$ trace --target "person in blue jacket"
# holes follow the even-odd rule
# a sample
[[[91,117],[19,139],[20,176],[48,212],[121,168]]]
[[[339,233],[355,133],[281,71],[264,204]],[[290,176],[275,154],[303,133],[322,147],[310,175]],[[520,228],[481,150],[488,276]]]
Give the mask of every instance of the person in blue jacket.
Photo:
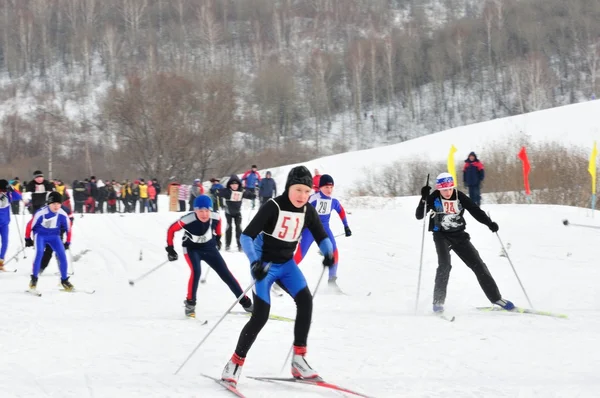
[[[9,226],[11,219],[11,203],[20,201],[22,198],[18,191],[13,190],[8,181],[4,179],[0,179],[0,239],[1,243],[0,254],[0,271],[4,271],[4,261],[8,247],[9,231]]]
[[[465,161],[463,169],[463,178],[465,186],[467,186],[469,191],[469,196],[476,205],[480,206],[481,199],[480,186],[485,176],[484,165],[477,157],[476,152],[471,152]]]
[[[277,196],[277,187],[275,181],[272,177],[271,171],[266,171],[265,178],[260,181],[259,186],[259,190],[260,206],[264,205],[268,200],[272,198]]]

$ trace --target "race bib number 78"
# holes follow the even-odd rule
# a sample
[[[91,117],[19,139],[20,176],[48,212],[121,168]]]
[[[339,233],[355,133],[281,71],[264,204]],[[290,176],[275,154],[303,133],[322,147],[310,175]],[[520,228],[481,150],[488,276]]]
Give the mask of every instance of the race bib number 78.
[[[305,213],[296,213],[284,211],[280,211],[278,219],[272,236],[273,236],[283,241],[290,242],[297,241],[304,225]]]

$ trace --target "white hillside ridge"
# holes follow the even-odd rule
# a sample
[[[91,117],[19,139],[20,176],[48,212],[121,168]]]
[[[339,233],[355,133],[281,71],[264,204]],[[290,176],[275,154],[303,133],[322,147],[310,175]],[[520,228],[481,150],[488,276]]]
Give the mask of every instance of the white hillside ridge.
[[[344,153],[315,159],[310,161],[299,163],[308,167],[311,172],[316,168],[322,173],[332,174],[337,188],[333,195],[344,196],[360,181],[366,177],[365,168],[375,173],[396,161],[446,161],[451,145],[455,145],[458,151],[455,155],[456,162],[467,157],[469,152],[475,151],[485,164],[485,151],[493,151],[494,143],[514,143],[514,153],[506,153],[507,158],[519,162],[517,155],[522,139],[527,138],[533,143],[554,142],[591,149],[594,140],[600,141],[600,127],[596,116],[600,114],[600,99],[583,103],[554,108],[450,129],[397,144],[365,150]],[[257,160],[261,176],[269,169],[277,183],[279,191],[283,191],[287,174],[296,164],[270,168],[266,168]]]

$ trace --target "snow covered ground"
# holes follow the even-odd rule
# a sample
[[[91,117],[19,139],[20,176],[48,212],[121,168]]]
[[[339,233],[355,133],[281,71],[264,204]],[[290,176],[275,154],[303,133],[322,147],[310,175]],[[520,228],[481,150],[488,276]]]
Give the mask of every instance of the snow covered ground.
[[[426,235],[420,298],[415,315],[422,223],[413,218],[417,197],[397,199],[393,208],[371,209],[352,207],[349,220],[354,236],[338,238],[340,253],[339,284],[348,295],[334,295],[326,289],[316,292],[308,360],[327,380],[378,397],[596,397],[600,388],[600,354],[596,341],[600,331],[600,293],[597,287],[600,231],[564,226],[560,220],[600,225],[600,213],[592,218],[589,210],[556,206],[526,205],[490,205],[484,207],[499,224],[502,241],[511,244],[509,254],[535,308],[568,314],[569,319],[478,311],[474,307],[489,305],[470,270],[454,257],[446,312],[457,317],[453,324],[431,315],[431,301],[436,258],[430,234]],[[199,373],[218,376],[233,351],[246,316],[228,315],[177,376],[174,372],[235,299],[213,272],[198,290],[198,320],[183,319],[183,304],[190,270],[183,259],[166,265],[132,288],[126,283],[167,259],[164,249],[167,226],[179,216],[175,213],[162,212],[153,214],[87,215],[75,219],[72,253],[90,249],[75,265],[74,286],[97,291],[94,295],[60,293],[54,262],[39,282],[40,298],[25,294],[33,255],[29,248],[26,259],[8,264],[18,272],[0,274],[0,299],[4,303],[0,316],[0,389],[1,397],[226,397],[231,394]],[[289,375],[278,373],[292,341],[293,323],[269,321],[249,355],[238,387],[249,397],[334,397],[343,395],[319,387],[259,382],[243,377],[250,375]],[[471,238],[496,279],[504,296],[522,307],[529,305],[494,234],[468,216]],[[242,253],[222,253],[243,287],[250,283],[248,262]],[[321,274],[320,258],[314,247],[301,265],[312,290]],[[273,299],[272,313],[294,318],[295,306],[288,296]],[[20,248],[16,224],[12,223],[9,257]],[[343,227],[333,216],[333,231],[343,232]],[[200,326],[199,318],[209,319],[208,325]]]

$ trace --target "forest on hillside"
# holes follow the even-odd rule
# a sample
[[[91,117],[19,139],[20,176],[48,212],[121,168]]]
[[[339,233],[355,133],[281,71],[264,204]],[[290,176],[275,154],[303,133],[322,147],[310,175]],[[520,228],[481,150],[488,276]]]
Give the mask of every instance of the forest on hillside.
[[[252,162],[266,167],[306,160],[328,154],[397,142],[452,127],[587,100],[598,94],[600,63],[600,2],[583,0],[81,0],[0,0],[0,168],[4,173],[26,175],[42,167],[67,180],[96,173],[108,178],[155,177],[164,182],[168,177],[205,179],[247,169]]]

